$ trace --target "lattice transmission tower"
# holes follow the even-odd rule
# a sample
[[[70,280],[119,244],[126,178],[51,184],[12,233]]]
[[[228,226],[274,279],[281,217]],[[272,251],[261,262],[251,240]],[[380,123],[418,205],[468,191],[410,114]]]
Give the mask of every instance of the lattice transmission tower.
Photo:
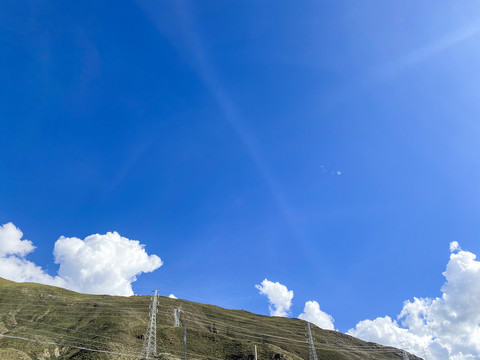
[[[309,360],[318,360],[317,354],[314,346],[314,342],[311,330],[311,327],[309,322],[307,322],[307,335],[309,346]]]
[[[142,352],[142,357],[145,359],[152,359],[157,356],[156,345],[157,345],[156,338],[156,315],[158,310],[157,307],[157,300],[158,296],[157,294],[157,290],[155,290],[150,307],[150,316],[143,345]]]
[[[187,343],[187,333],[186,326],[184,323],[184,330],[183,347],[183,360],[187,360],[187,353],[186,349]]]
[[[174,308],[174,327],[179,327],[180,325],[180,321],[181,305],[176,308]]]
[[[402,341],[402,359],[405,360],[409,360],[409,357],[407,351],[404,349],[408,346],[407,345],[405,341]]]

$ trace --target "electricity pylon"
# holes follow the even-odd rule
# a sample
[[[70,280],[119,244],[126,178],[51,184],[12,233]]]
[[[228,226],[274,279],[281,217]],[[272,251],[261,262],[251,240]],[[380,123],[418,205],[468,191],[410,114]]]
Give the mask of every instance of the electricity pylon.
[[[427,356],[425,347],[422,347],[423,350],[424,360],[427,360]]]
[[[310,324],[311,323],[307,322],[307,334],[309,346],[309,360],[318,360],[317,354],[315,349]]]
[[[157,355],[156,348],[157,343],[156,342],[156,325],[157,303],[157,290],[155,290],[150,307],[150,317],[145,336],[142,351],[142,357],[145,359],[153,359]]]
[[[409,357],[405,349],[406,347],[406,342],[404,341],[402,341],[402,356],[403,360],[409,360]]]
[[[186,343],[187,345],[187,336],[186,325],[184,325],[184,330],[183,347],[183,360],[187,360]]]
[[[179,307],[175,308],[174,309],[174,327],[179,327],[180,325],[180,320],[181,304]]]

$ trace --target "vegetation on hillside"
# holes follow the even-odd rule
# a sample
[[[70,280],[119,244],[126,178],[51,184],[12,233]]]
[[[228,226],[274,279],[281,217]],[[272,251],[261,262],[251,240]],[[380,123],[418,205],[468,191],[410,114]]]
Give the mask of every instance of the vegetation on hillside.
[[[151,298],[146,296],[124,297],[80,294],[60,288],[30,283],[14,283],[0,278],[0,360],[93,359],[131,359],[140,358]],[[305,321],[298,319],[262,316],[239,310],[228,310],[215,306],[162,297],[159,300],[157,319],[157,350],[159,359],[181,359],[183,355],[184,325],[187,332],[186,359],[205,359],[254,360],[253,348],[257,346],[259,359],[286,360],[308,359],[309,351],[305,331]],[[319,360],[380,359],[403,359],[400,350],[362,341],[353,337],[334,331],[324,330],[312,325],[312,330]],[[180,327],[174,327],[174,308],[182,305]],[[409,359],[419,359],[411,355]]]

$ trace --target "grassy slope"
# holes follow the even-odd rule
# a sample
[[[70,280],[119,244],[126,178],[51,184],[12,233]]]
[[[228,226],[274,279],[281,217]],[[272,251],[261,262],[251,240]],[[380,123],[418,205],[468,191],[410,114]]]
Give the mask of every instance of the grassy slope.
[[[122,297],[79,294],[59,288],[30,283],[15,283],[0,278],[0,333],[59,344],[53,345],[0,337],[0,360],[55,359],[128,359],[125,356],[87,351],[72,347],[76,346],[119,353],[137,355],[141,353],[143,335],[146,329],[151,298],[144,296]],[[182,323],[187,327],[187,350],[189,359],[200,359],[207,357],[221,359],[253,359],[253,345],[257,345],[259,359],[308,359],[308,348],[305,336],[305,322],[297,319],[261,316],[244,311],[232,310],[181,300],[160,297],[157,318],[157,339],[159,358],[174,359],[182,358],[183,327],[173,328],[173,308],[182,304]],[[403,359],[400,351],[371,343],[367,343],[339,332],[323,330],[312,326],[318,358],[334,360],[361,359]]]

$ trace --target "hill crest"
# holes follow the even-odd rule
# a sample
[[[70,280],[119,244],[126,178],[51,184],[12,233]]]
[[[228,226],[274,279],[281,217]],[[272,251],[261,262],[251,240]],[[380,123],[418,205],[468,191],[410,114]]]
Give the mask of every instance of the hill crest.
[[[141,351],[148,320],[151,296],[135,296],[127,297],[103,295],[87,295],[60,288],[33,283],[17,283],[0,278],[0,358],[5,360],[62,359],[114,359],[141,358]],[[211,359],[254,360],[253,349],[256,344],[259,359],[286,360],[309,359],[309,348],[305,333],[306,321],[294,318],[271,317],[256,314],[243,310],[231,310],[212,305],[196,303],[185,300],[159,297],[157,319],[157,346],[158,358],[175,360],[184,357],[183,338],[185,325],[187,337],[186,359]],[[337,331],[325,330],[311,325],[315,347],[319,359],[343,360],[354,359],[402,359],[402,350],[363,341]],[[181,305],[181,327],[174,327],[174,309]],[[420,359],[410,354],[410,359]]]

